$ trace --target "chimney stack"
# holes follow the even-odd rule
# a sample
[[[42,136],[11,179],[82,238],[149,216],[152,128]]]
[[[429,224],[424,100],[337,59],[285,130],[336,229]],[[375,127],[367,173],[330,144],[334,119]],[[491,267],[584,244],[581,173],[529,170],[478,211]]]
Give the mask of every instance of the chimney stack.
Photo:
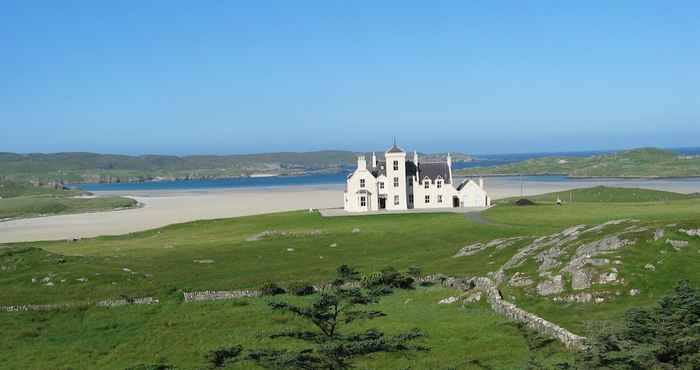
[[[359,170],[366,170],[367,168],[366,162],[366,158],[363,156],[359,156],[358,159],[357,166]]]

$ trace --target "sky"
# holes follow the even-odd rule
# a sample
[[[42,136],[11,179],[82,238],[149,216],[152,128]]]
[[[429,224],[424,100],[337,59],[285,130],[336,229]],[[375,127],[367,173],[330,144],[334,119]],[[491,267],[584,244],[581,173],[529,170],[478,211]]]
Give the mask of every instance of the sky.
[[[670,147],[700,147],[700,2],[696,1],[290,1],[8,1],[3,2],[0,14],[0,152],[44,152],[77,151],[132,154],[224,154],[335,149],[363,151],[389,147],[394,136],[403,148],[425,152],[512,153],[619,149],[647,146]]]

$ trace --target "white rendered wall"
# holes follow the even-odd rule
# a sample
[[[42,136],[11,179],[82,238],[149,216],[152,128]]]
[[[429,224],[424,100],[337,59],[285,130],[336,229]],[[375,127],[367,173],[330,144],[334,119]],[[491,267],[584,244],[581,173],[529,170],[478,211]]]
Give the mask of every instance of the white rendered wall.
[[[407,182],[405,169],[406,155],[405,153],[389,153],[385,153],[386,163],[386,181],[385,188],[387,196],[386,209],[389,210],[404,210],[408,209],[407,204]],[[393,161],[398,161],[398,170],[394,171]],[[395,196],[399,196],[399,204],[395,206],[394,201]],[[394,187],[394,177],[398,177],[398,187]]]

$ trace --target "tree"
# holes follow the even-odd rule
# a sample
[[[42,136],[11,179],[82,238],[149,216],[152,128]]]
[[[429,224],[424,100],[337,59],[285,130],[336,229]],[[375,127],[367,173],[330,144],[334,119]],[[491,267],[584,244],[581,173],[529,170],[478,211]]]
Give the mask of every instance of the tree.
[[[656,306],[650,309],[632,309],[625,314],[623,322],[619,325],[601,324],[591,330],[587,349],[580,355],[579,362],[585,369],[700,369],[700,297],[687,281],[681,281],[672,294],[661,299]]]
[[[270,306],[273,310],[294,315],[312,324],[313,330],[290,329],[272,335],[271,338],[290,338],[302,341],[308,344],[309,348],[297,351],[264,349],[251,351],[247,357],[265,368],[284,369],[351,369],[353,359],[375,353],[429,351],[427,347],[412,343],[425,335],[418,328],[398,335],[389,336],[376,329],[352,332],[347,328],[351,324],[358,321],[377,319],[386,316],[383,312],[361,308],[377,302],[380,296],[386,294],[386,290],[379,287],[365,288],[349,287],[348,282],[357,280],[359,275],[355,270],[345,265],[338,268],[337,277],[332,285],[322,290],[310,305],[297,305],[286,302],[271,302]]]

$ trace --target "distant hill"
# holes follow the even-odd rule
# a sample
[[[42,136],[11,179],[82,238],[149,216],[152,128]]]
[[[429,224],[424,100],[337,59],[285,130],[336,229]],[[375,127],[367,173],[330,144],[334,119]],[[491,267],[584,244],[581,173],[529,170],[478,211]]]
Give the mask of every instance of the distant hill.
[[[182,156],[150,155],[133,156],[74,152],[46,154],[28,154],[0,153],[0,176],[16,181],[48,183],[54,181],[59,181],[67,184],[84,182],[93,183],[136,182],[159,180],[231,178],[259,174],[293,175],[324,172],[333,173],[354,166],[359,153],[348,151],[335,151],[330,150],[310,152],[286,152],[221,156],[209,155]],[[467,154],[453,153],[453,161],[466,161],[472,159]],[[440,157],[445,155],[421,155],[427,158]],[[377,155],[381,157],[384,153],[378,151]]]
[[[585,157],[561,156],[553,156],[530,159],[525,161],[490,167],[476,167],[462,170],[457,173],[460,175],[510,175],[514,174],[535,175],[566,175],[572,177],[685,177],[700,176],[700,155],[680,155],[675,152],[653,148],[641,148],[608,154],[596,155]]]

